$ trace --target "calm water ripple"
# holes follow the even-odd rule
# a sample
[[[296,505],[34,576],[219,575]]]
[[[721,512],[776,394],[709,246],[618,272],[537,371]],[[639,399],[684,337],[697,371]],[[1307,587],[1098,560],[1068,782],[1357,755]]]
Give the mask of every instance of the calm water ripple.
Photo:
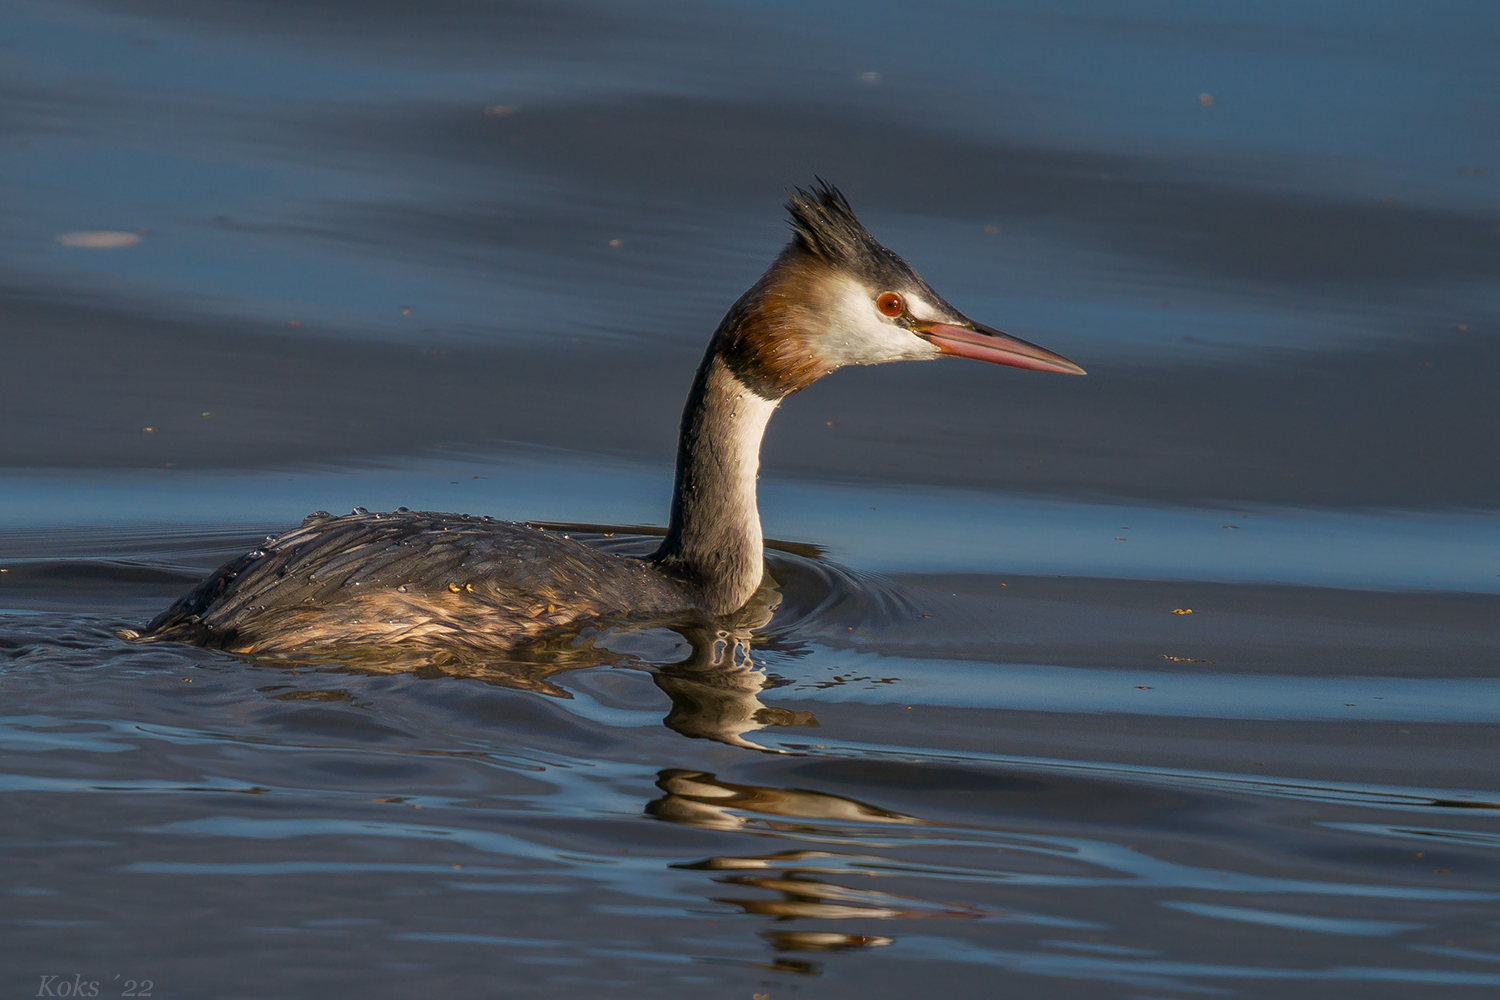
[[[0,988],[21,997],[67,981],[161,997],[674,996],[764,1000],[993,995],[1064,1000],[1480,998],[1500,989],[1500,403],[1500,149],[1494,3],[1197,5],[1019,0],[933,4],[562,0],[356,4],[343,0],[12,0],[0,20],[0,612]],[[256,659],[123,639],[217,566],[319,510],[414,508],[532,519],[622,553],[653,547],[668,505],[681,399],[709,332],[784,240],[783,190],[819,174],[842,186],[870,227],[966,313],[1079,360],[1089,378],[1061,379],[960,364],[882,366],[830,377],[782,405],[764,445],[759,500],[774,581],[740,622],[589,626],[507,654],[423,661],[361,648],[327,659]]]
[[[854,629],[872,635],[920,613],[909,595],[808,558],[779,553],[784,607],[736,669],[698,674],[692,710],[743,719],[742,700],[764,694],[789,705],[743,729],[786,753],[771,757],[699,740],[694,751],[671,728],[683,694],[659,673],[681,662],[685,637],[664,629],[597,636],[595,646],[628,658],[554,675],[559,698],[507,687],[506,681],[249,661],[185,647],[133,647],[112,637],[112,624],[138,604],[135,588],[176,586],[150,577],[87,577],[115,610],[94,616],[51,606],[55,578],[32,575],[10,601],[38,605],[4,613],[6,702],[30,710],[0,718],[0,795],[35,804],[5,837],[12,859],[13,934],[44,934],[79,925],[108,940],[124,917],[92,902],[105,884],[132,898],[238,899],[238,904],[190,927],[172,919],[174,945],[143,959],[180,968],[177,949],[234,941],[238,954],[256,955],[255,934],[383,943],[381,969],[423,968],[470,948],[494,951],[520,967],[630,977],[662,964],[691,970],[707,984],[766,974],[863,982],[862,957],[898,980],[932,961],[1129,988],[1194,992],[1220,984],[1361,982],[1492,989],[1500,974],[1473,969],[1500,906],[1500,791],[1405,785],[981,751],[956,741],[981,712],[996,723],[1040,710],[1066,730],[1089,718],[1317,719],[1336,726],[1492,721],[1487,678],[1278,678],[918,659],[830,647],[801,637]],[[840,737],[838,712],[887,712],[894,703],[929,720],[891,745]],[[1396,704],[1392,715],[1339,715],[1316,701],[1379,690]],[[1112,685],[1135,692],[1135,681],[1192,692],[1167,709],[1116,703]],[[541,927],[565,911],[575,930],[564,936],[497,935],[484,927]],[[85,851],[66,872],[28,860]],[[900,684],[856,683],[867,662]],[[1343,941],[1335,964],[1308,937]],[[714,770],[652,764],[687,757]],[[1410,825],[1415,814],[1446,817],[1439,825]]]

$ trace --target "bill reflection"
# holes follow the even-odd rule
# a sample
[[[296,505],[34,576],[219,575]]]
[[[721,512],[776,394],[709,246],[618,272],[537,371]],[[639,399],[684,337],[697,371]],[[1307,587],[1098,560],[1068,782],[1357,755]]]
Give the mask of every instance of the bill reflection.
[[[894,860],[877,855],[811,850],[788,850],[761,855],[713,857],[672,865],[676,869],[718,873],[712,881],[731,888],[734,894],[709,896],[712,901],[737,907],[743,914],[773,918],[778,924],[802,921],[884,920],[919,918],[977,918],[985,914],[977,907],[846,886],[831,880],[839,876],[867,877]],[[662,821],[721,831],[746,830],[773,834],[848,840],[852,833],[848,825],[923,826],[926,821],[842,796],[814,791],[731,783],[703,771],[668,769],[659,773],[656,785],[664,794],[646,805],[646,813]],[[855,951],[892,945],[894,937],[821,928],[767,930],[759,933],[780,954],[768,967],[787,972],[818,974],[820,963],[790,958],[786,953]]]

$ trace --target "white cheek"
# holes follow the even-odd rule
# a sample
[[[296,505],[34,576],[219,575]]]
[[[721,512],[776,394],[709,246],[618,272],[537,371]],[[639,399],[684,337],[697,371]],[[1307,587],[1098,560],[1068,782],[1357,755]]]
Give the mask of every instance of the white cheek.
[[[937,356],[939,350],[930,343],[884,317],[875,308],[873,297],[868,290],[853,284],[841,290],[832,308],[833,324],[821,346],[821,353],[834,365],[865,365],[896,361],[925,359]]]
[[[906,298],[907,311],[909,315],[920,321],[933,321],[941,318],[933,307],[921,297],[909,294]]]

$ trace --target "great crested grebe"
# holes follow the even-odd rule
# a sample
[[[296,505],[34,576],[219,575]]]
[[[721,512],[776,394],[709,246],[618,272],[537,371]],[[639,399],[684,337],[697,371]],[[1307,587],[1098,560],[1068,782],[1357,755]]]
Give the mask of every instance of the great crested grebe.
[[[957,356],[1041,371],[1082,374],[1084,370],[1057,354],[971,321],[939,297],[904,260],[881,245],[861,226],[841,192],[820,181],[809,191],[798,189],[788,203],[793,237],[759,280],[730,308],[708,345],[689,392],[681,425],[669,529],[659,549],[645,559],[615,555],[534,526],[455,514],[407,511],[310,516],[301,526],[226,564],[146,626],[140,638],[183,641],[243,653],[295,653],[356,646],[481,650],[514,646],[585,619],[636,620],[698,614],[727,615],[745,606],[763,582],[763,542],[756,498],[759,451],[766,423],[782,399],[841,367]]]

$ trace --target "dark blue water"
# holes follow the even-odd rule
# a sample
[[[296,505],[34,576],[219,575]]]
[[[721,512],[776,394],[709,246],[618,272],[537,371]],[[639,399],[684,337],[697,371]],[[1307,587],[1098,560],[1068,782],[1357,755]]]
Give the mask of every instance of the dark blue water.
[[[590,3],[16,2],[0,13],[0,978],[18,996],[96,983],[100,995],[283,997],[454,995],[908,996],[934,992],[1080,998],[1490,996],[1500,985],[1500,417],[1492,384],[1500,359],[1500,19],[1489,4],[972,4]],[[708,332],[784,241],[783,190],[820,175],[842,186],[870,228],[966,313],[1077,359],[1091,375],[1067,380],[955,362],[842,372],[786,403],[767,437],[760,501],[778,592],[737,633],[593,628],[523,657],[419,666],[361,655],[292,664],[121,640],[221,563],[318,509],[420,507],[615,529],[595,543],[639,551],[665,519],[680,402]]]

